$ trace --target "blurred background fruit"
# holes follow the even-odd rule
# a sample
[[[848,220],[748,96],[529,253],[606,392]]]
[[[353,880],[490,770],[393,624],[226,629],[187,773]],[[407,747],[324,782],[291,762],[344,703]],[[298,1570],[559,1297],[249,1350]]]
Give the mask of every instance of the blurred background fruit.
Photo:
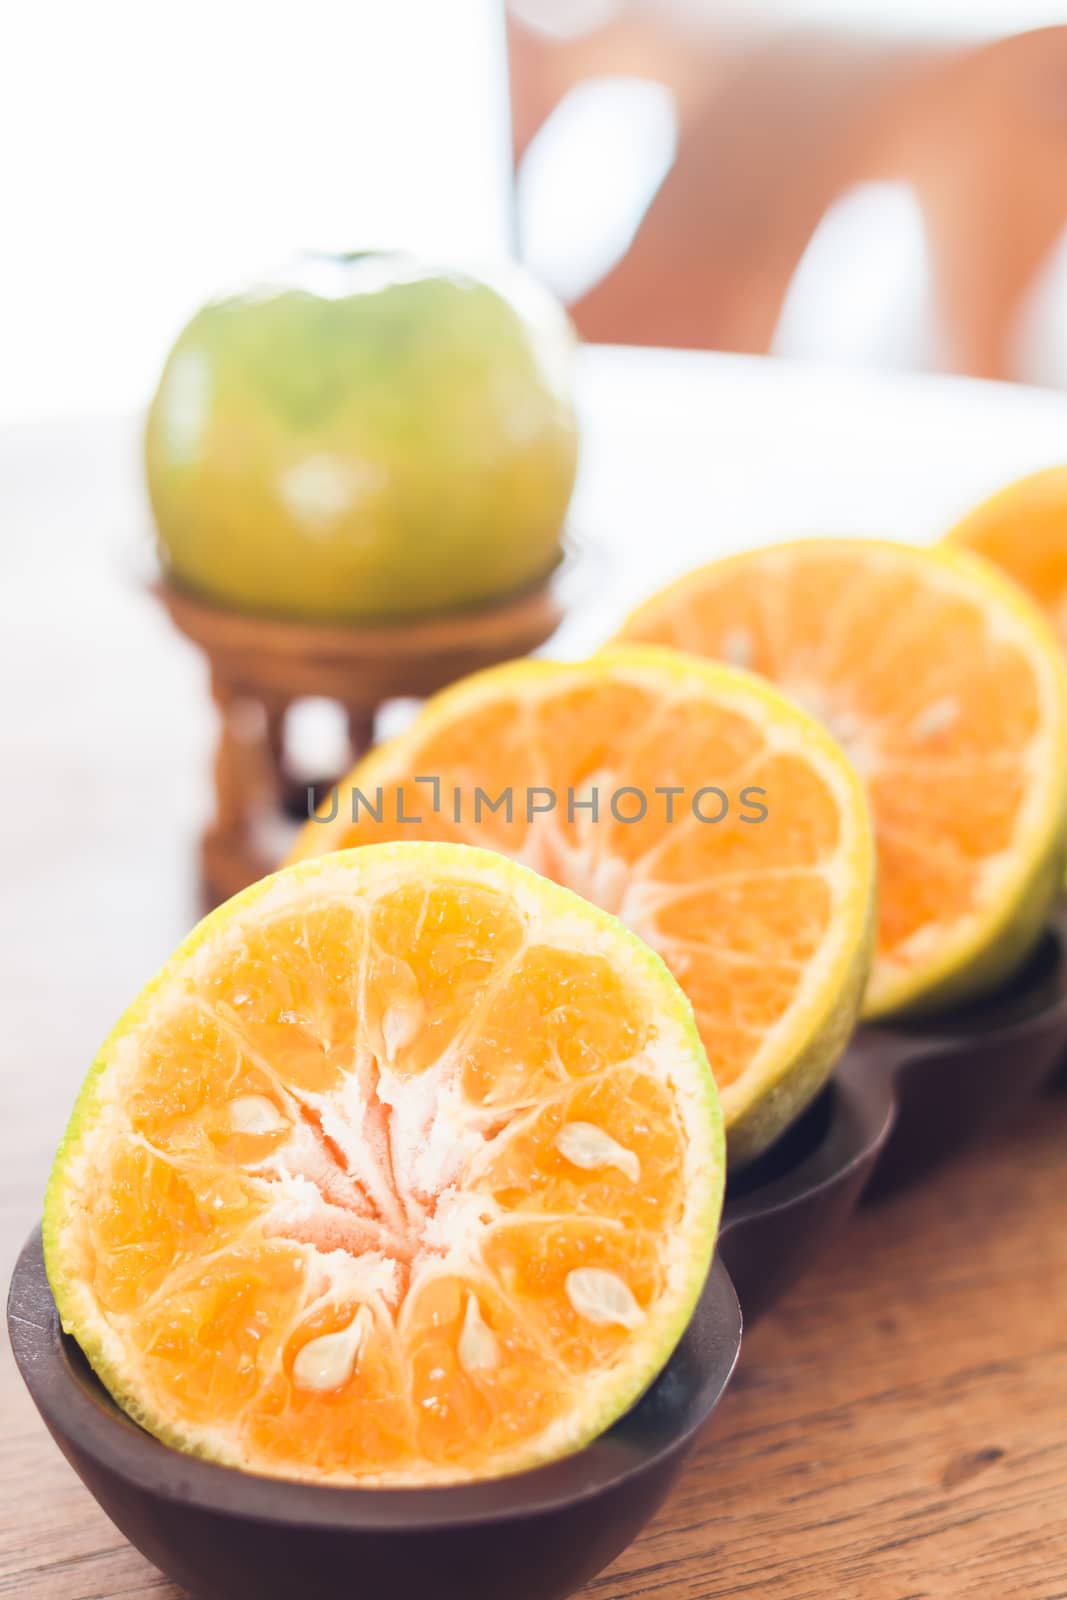
[[[1009,484],[969,511],[947,535],[949,542],[972,549],[1000,567],[1024,587],[1045,611],[1063,644],[1067,645],[1067,466],[1056,465],[1028,475]]]
[[[164,569],[177,584],[240,610],[305,619],[388,619],[465,609],[522,589],[546,575],[556,565],[577,463],[577,427],[571,392],[573,333],[560,304],[518,269],[502,270],[489,279],[440,268],[407,253],[303,257],[292,270],[205,305],[184,328],[171,352],[149,412],[146,439],[147,479]]]

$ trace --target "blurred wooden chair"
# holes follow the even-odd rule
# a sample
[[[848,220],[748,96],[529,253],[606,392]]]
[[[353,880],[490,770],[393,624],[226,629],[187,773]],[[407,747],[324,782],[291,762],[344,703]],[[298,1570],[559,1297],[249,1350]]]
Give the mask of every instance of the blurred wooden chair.
[[[762,352],[769,349],[791,279],[817,226],[836,198],[867,181],[898,180],[912,187],[924,218],[940,344],[952,370],[990,377],[1014,377],[1013,338],[1027,291],[1067,225],[1067,26],[1045,28],[976,46],[840,32],[750,36],[693,26],[692,12],[649,4],[619,7],[604,25],[578,38],[553,40],[514,14],[508,20],[516,162],[569,88],[590,77],[631,74],[667,83],[675,95],[679,132],[677,158],[649,205],[626,254],[570,308],[582,334],[590,340]]]

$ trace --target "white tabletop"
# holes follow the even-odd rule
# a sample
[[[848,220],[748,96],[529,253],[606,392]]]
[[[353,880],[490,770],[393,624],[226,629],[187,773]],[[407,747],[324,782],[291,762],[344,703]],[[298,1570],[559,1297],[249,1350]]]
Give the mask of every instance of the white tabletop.
[[[589,648],[643,593],[690,566],[758,543],[812,533],[878,535],[925,543],[938,537],[968,506],[1013,477],[1067,458],[1067,397],[1055,392],[953,378],[912,377],[793,365],[759,358],[605,348],[585,351],[580,387],[585,449],[572,522],[609,553],[609,582],[598,586],[595,613],[577,620],[564,642]]]
[[[1015,475],[1067,458],[1067,397],[1057,392],[953,378],[886,375],[706,353],[590,347],[582,352],[578,375],[584,449],[571,523],[609,556],[611,587],[596,586],[596,624],[613,620],[608,610],[690,565],[758,542],[812,532],[876,534],[923,541],[934,538],[972,502]],[[0,431],[0,508],[6,533],[0,545],[0,614],[16,618],[41,607],[48,583],[48,608],[71,604],[83,613],[84,584],[115,599],[149,550],[148,519],[141,488],[139,418],[101,416],[12,426]]]

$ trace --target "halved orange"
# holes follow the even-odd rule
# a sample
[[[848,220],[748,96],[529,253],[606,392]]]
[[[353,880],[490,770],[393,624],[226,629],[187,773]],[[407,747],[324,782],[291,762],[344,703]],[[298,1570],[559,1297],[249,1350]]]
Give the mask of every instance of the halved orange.
[[[821,718],[845,747],[868,787],[879,847],[880,905],[876,956],[865,1006],[868,1015],[947,1006],[989,989],[1017,968],[1040,934],[1061,881],[1067,842],[1067,695],[1062,660],[1046,622],[1029,599],[988,564],[962,551],[919,549],[877,540],[800,540],[726,559],[690,573],[646,602],[629,618],[620,636],[738,662],[772,679]]]
[[[506,1473],[576,1449],[612,1422],[646,1389],[685,1328],[707,1272],[720,1213],[725,1161],[720,1107],[688,1003],[662,963],[615,919],[519,865],[486,852],[435,844],[400,844],[333,856],[278,873],[227,903],[196,929],[107,1038],[85,1084],[53,1168],[45,1207],[45,1260],[63,1322],[123,1408],[172,1445],[255,1472],[339,1482],[430,1483]]]
[[[946,536],[949,543],[972,550],[987,558],[1016,581],[1035,599],[1050,619],[1063,647],[1067,645],[1067,466],[1055,466],[1014,481],[970,511]]]
[[[366,757],[299,836],[295,859],[385,838],[436,837],[488,845],[533,866],[620,917],[662,956],[689,996],[723,1103],[731,1165],[743,1164],[765,1149],[824,1084],[852,1028],[868,968],[873,912],[873,843],[862,785],[820,724],[754,677],[664,651],[630,649],[571,664],[520,660],[464,680],[428,702],[407,733]]]

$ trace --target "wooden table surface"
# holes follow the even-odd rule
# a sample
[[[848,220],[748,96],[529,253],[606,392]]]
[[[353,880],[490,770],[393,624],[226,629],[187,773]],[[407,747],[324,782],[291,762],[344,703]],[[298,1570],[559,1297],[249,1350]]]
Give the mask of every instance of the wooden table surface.
[[[1035,1105],[925,1184],[865,1213],[773,1317],[747,1335],[741,1369],[672,1499],[648,1532],[585,1592],[609,1600],[716,1600],[743,1595],[789,1600],[1067,1600],[1067,1093]],[[201,666],[142,593],[136,546],[143,531],[134,424],[125,418],[15,428],[0,438],[0,640],[3,891],[0,901],[0,1054],[5,1109],[0,1124],[0,1261],[6,1278],[17,1247],[38,1215],[44,1176],[76,1087],[105,1028],[195,918],[194,837],[206,804],[210,726]],[[696,560],[762,538],[815,529],[928,536],[998,480],[1067,454],[1067,399],[956,382],[881,381],[721,358],[594,351],[582,371],[588,445],[575,520],[604,553],[560,649],[592,646],[641,588]],[[26,1600],[107,1600],[178,1595],[105,1520],[51,1444],[16,1376],[6,1344],[0,1354],[0,1595]]]

